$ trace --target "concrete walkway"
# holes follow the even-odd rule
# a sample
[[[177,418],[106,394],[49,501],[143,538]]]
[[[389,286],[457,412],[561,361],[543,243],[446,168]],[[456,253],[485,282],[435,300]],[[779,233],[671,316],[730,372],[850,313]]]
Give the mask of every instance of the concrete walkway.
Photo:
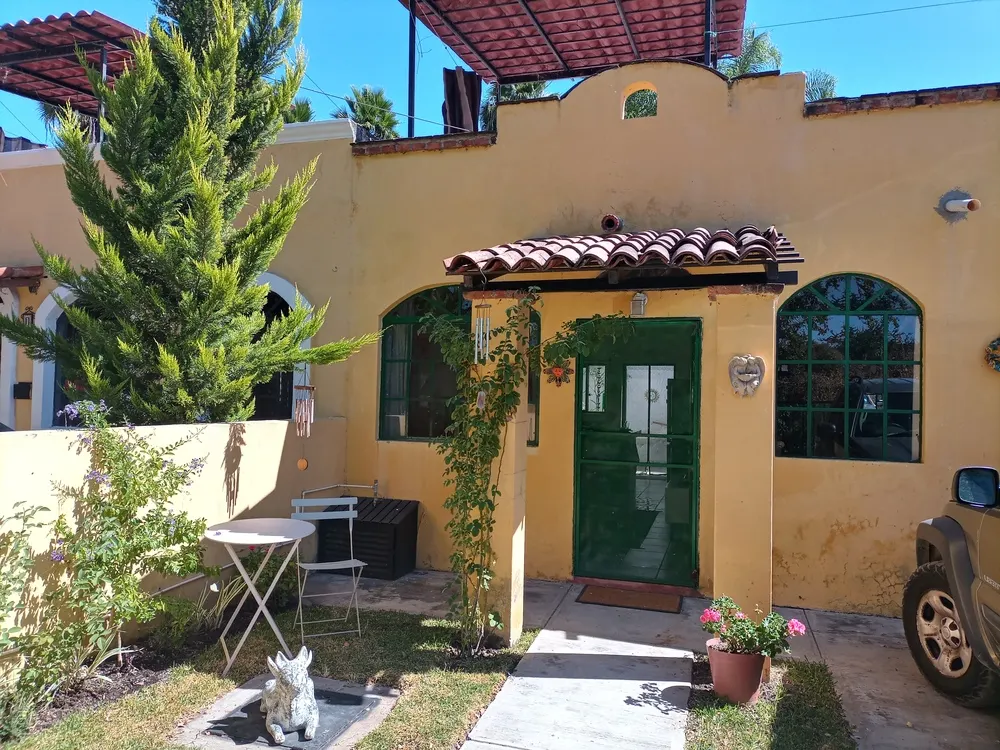
[[[570,748],[671,748],[682,749],[691,675],[691,651],[704,651],[706,635],[697,621],[708,600],[685,598],[679,615],[578,604],[575,600],[582,588],[571,584],[528,580],[525,585],[525,628],[544,628],[471,733],[464,750],[542,750]],[[778,607],[779,613],[806,623],[809,635],[791,640],[792,657],[827,662],[861,750],[1000,750],[1000,712],[982,712],[961,708],[933,690],[919,672],[910,656],[899,619]],[[436,617],[447,615],[447,573],[416,572],[394,582],[365,580],[360,598],[362,608],[402,610]],[[310,593],[336,586],[336,577],[317,576],[310,580]]]
[[[472,731],[463,750],[551,750],[576,748],[611,749],[682,749],[691,676],[691,651],[677,646],[680,641],[689,641],[698,630],[682,633],[666,627],[676,620],[697,625],[698,602],[686,602],[686,616],[671,616],[660,613],[575,603],[581,587],[573,585],[514,673]]]

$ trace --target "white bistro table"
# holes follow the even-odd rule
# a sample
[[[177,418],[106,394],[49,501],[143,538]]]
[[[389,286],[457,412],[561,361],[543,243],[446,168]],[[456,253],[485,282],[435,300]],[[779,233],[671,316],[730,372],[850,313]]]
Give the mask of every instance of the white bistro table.
[[[291,659],[293,655],[266,606],[267,602],[289,562],[295,555],[301,540],[314,532],[316,527],[305,521],[287,518],[255,518],[234,520],[212,526],[206,530],[204,538],[209,541],[223,544],[246,584],[247,588],[221,635],[220,640],[227,661],[222,676],[227,674],[259,617],[262,613],[279,641],[287,657]],[[257,609],[239,642],[231,655],[226,646],[226,636],[247,599],[251,594],[257,603]],[[286,544],[292,545],[266,592],[261,596],[254,585],[275,549]],[[251,579],[234,548],[243,546],[254,546],[267,547],[266,553],[259,567]]]

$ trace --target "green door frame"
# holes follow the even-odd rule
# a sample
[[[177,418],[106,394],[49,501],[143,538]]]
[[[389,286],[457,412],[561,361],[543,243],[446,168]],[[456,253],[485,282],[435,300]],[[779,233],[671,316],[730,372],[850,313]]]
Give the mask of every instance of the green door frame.
[[[692,497],[691,503],[692,523],[691,548],[692,576],[690,582],[680,582],[672,584],[697,588],[699,584],[700,570],[698,554],[700,482],[700,448],[701,386],[703,323],[701,318],[674,317],[670,318],[646,318],[632,320],[637,328],[661,327],[682,323],[695,325],[695,338],[693,350],[692,374],[693,432],[692,436],[694,453]],[[579,354],[576,359],[576,375],[574,417],[574,482],[573,495],[574,501],[573,524],[573,574],[577,575],[580,541],[579,536],[580,528],[579,519],[581,451],[581,407],[583,395],[583,369]],[[616,580],[650,583],[646,580],[621,578]]]

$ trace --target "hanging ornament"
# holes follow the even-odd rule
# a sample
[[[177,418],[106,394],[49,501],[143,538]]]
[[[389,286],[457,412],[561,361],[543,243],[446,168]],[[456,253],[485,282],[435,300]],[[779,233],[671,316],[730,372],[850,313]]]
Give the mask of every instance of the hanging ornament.
[[[575,372],[571,367],[554,365],[543,371],[548,375],[547,382],[555,383],[558,388],[564,383],[570,383],[570,376]]]
[[[474,361],[477,364],[488,362],[489,354],[490,335],[491,325],[490,314],[491,306],[487,303],[482,303],[475,306],[475,319],[474,334],[475,340]]]
[[[485,410],[486,404],[486,394],[485,390],[480,390],[477,395],[476,404],[477,410],[481,411]]]
[[[311,436],[311,425],[314,421],[315,387],[310,385],[294,385],[295,396],[294,411],[297,436],[307,438]]]

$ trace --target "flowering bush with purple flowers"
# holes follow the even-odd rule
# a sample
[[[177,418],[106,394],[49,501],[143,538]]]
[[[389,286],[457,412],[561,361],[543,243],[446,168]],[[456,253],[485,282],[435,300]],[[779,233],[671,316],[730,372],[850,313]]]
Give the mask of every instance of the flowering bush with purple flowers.
[[[140,584],[149,573],[182,577],[204,571],[201,542],[206,523],[172,507],[173,501],[205,466],[202,458],[179,463],[173,457],[189,438],[161,448],[153,445],[134,428],[114,429],[108,423],[108,407],[102,402],[81,401],[66,406],[64,415],[80,421],[79,447],[90,455],[91,463],[79,486],[56,486],[61,505],[73,508],[73,515],[61,514],[54,524],[49,556],[58,574],[66,576],[46,596],[41,629],[17,642],[28,662],[19,678],[19,687],[43,703],[63,685],[89,677],[103,661],[122,653],[121,632],[126,625],[151,621],[163,608],[162,600],[145,593]]]
[[[806,628],[800,621],[793,619],[789,621],[776,612],[772,612],[758,622],[746,616],[729,596],[722,596],[713,600],[712,605],[701,614],[700,621],[704,629],[715,636],[720,640],[720,649],[730,653],[757,654],[774,657],[789,651],[788,638],[806,634]],[[758,608],[757,615],[763,614]]]

